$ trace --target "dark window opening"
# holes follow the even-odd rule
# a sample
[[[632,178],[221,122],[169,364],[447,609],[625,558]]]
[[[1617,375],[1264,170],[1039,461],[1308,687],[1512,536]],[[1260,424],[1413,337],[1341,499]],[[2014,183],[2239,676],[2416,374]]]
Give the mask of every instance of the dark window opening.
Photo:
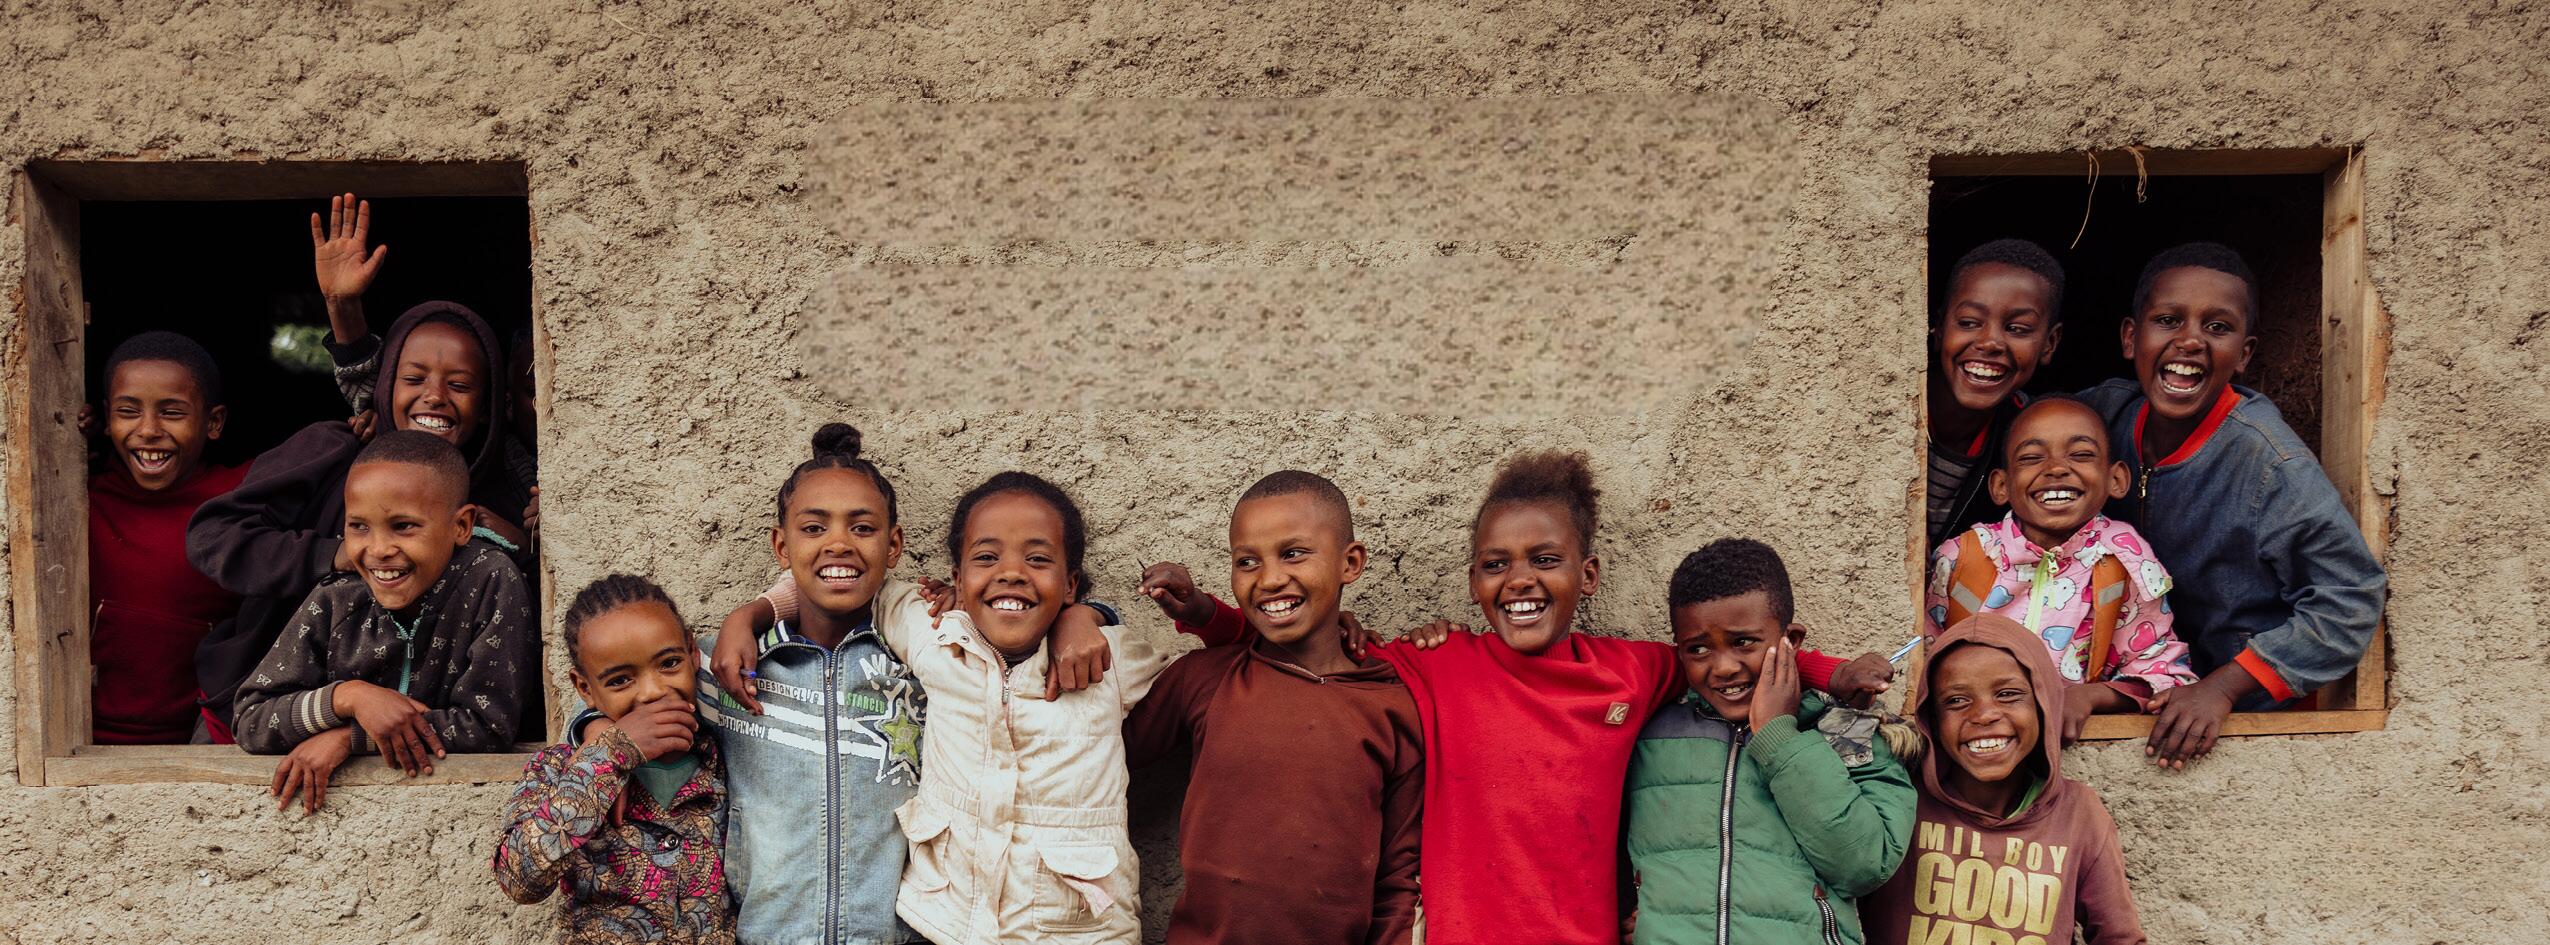
[[[2188,241],[2217,241],[2239,251],[2257,276],[2260,301],[2256,349],[2247,370],[2233,381],[2266,394],[2308,446],[2320,449],[2322,384],[2321,356],[2323,177],[2318,173],[2223,176],[2152,176],[2140,182],[2129,172],[2103,174],[2094,185],[2077,176],[1934,177],[1930,205],[1930,314],[1940,312],[1956,259],[1992,238],[2012,237],[2036,241],[2064,265],[2067,287],[2062,304],[2063,339],[2053,362],[2035,374],[2031,393],[2078,391],[2112,377],[2132,378],[2131,365],[2122,354],[2118,328],[2128,312],[2143,263],[2162,250]],[[2138,183],[2148,200],[2137,200]]]
[[[332,381],[329,357],[320,342],[330,335],[324,305],[313,274],[308,221],[313,211],[325,215],[328,201],[320,200],[82,201],[81,208],[81,280],[89,307],[86,396],[93,405],[104,397],[105,361],[118,343],[142,332],[167,329],[191,337],[210,351],[224,374],[228,429],[209,451],[211,461],[231,466],[247,461],[312,422],[347,419],[351,412]],[[372,206],[370,242],[391,248],[364,301],[367,321],[376,335],[416,303],[439,299],[460,302],[480,314],[502,340],[528,327],[530,316],[530,229],[527,200],[521,197],[364,197]],[[93,456],[105,450],[104,442],[91,442]]]

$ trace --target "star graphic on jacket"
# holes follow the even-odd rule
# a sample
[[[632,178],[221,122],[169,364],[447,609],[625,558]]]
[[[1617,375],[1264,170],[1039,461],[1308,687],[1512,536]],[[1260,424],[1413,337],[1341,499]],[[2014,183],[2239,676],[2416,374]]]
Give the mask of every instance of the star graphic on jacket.
[[[888,739],[888,750],[892,758],[918,763],[919,758],[918,742],[922,731],[922,725],[905,715],[899,714],[879,726]]]

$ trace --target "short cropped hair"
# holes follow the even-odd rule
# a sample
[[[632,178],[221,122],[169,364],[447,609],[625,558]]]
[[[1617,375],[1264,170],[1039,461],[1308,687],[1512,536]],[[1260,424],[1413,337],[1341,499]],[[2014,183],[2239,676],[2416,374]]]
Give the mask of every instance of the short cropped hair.
[[[1328,478],[1312,472],[1287,469],[1268,474],[1252,485],[1242,494],[1237,504],[1243,504],[1256,499],[1306,495],[1332,514],[1346,537],[1352,541],[1354,534],[1351,507],[1343,491]]]
[[[649,603],[659,604],[672,613],[677,623],[682,622],[678,607],[666,591],[648,579],[630,574],[616,573],[597,580],[588,585],[574,597],[564,616],[564,640],[571,665],[581,671],[580,652],[581,632],[585,624],[592,619],[628,606]]]
[[[2111,460],[2118,458],[2114,438],[2103,416],[2086,401],[2074,395],[2063,393],[2051,393],[2036,396],[2013,416],[2009,429],[2016,429],[2020,419],[2032,412],[2052,404],[2072,403],[2092,416],[2102,449]],[[1996,468],[2007,469],[2009,453],[2018,445],[2014,437],[2006,437],[2001,457],[1994,458]]]
[[[1597,522],[1597,505],[1601,490],[1595,487],[1587,453],[1551,450],[1518,454],[1503,461],[1471,525],[1474,534],[1490,508],[1505,504],[1547,502],[1565,508],[1579,537],[1581,552],[1591,553]]]
[[[217,364],[207,350],[187,336],[167,331],[150,331],[133,336],[115,347],[105,363],[104,372],[110,383],[116,369],[125,363],[137,361],[161,361],[174,363],[187,370],[194,378],[207,406],[224,404],[222,379]]]
[[[353,466],[381,463],[397,463],[421,468],[452,493],[455,508],[469,500],[470,470],[456,447],[439,437],[420,430],[391,430],[379,434],[357,454]]]
[[[1949,274],[1948,281],[1951,286],[1965,271],[1975,266],[1992,263],[2005,264],[2026,270],[2045,280],[2049,287],[2047,317],[2049,321],[2059,317],[2066,281],[2064,269],[2058,261],[2040,245],[2024,239],[2004,238],[1986,242],[1970,250],[1956,261]]]
[[[2154,283],[2160,274],[2172,269],[2191,267],[2204,268],[2227,274],[2239,279],[2247,290],[2248,318],[2244,320],[2244,331],[2254,336],[2260,303],[2257,280],[2252,270],[2238,252],[2223,244],[2214,242],[2191,242],[2163,250],[2148,261],[2138,277],[2133,298],[2132,316],[2139,318],[2149,300]]]
[[[1756,591],[1766,592],[1775,618],[1783,625],[1793,622],[1795,614],[1792,586],[1781,557],[1765,543],[1749,539],[1731,538],[1717,540],[1687,555],[1673,572],[1668,591],[1669,607],[1677,609],[1692,604],[1729,598]]]

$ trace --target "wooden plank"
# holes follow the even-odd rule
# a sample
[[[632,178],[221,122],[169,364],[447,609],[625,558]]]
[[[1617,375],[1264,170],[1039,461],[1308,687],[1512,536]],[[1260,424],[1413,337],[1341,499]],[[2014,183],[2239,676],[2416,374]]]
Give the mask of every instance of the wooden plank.
[[[543,554],[538,556],[538,572],[531,578],[538,583],[533,590],[539,596],[542,625],[537,628],[544,656],[541,673],[546,731],[553,740],[564,740],[563,693],[548,665],[547,654],[566,654],[554,556]],[[538,268],[535,264],[529,312],[533,353],[536,427],[535,434],[535,453],[539,436],[553,430],[550,391],[554,389],[555,360],[551,337],[545,323],[545,306],[537,282]],[[538,219],[527,207],[530,255],[536,261],[540,250]]]
[[[46,783],[53,786],[113,785],[175,782],[239,784],[267,787],[281,756],[251,756],[232,746],[173,745],[169,746],[82,746],[68,757],[54,757],[47,762]],[[437,760],[434,773],[409,779],[374,755],[352,759],[333,777],[333,786],[422,785],[463,785],[513,782],[520,778],[527,754],[541,746],[524,745],[525,754],[460,754]]]
[[[83,395],[85,310],[79,270],[79,208],[74,198],[33,174],[21,172],[16,183],[28,251],[16,322],[6,353],[5,375],[12,384],[7,482],[10,508],[11,597],[17,705],[16,757],[21,784],[45,784],[46,758],[64,755],[88,739],[90,731],[86,491],[83,444],[75,423]]]
[[[2320,710],[2248,713],[2235,713],[2227,718],[2221,732],[2222,736],[2242,736],[2345,733],[2383,730],[2387,720],[2387,710]],[[2097,715],[2090,718],[2084,729],[2084,741],[2131,739],[2148,737],[2156,717],[2147,715]]]
[[[2320,459],[2334,486],[2353,513],[2377,560],[2386,558],[2389,502],[2375,487],[2370,446],[2384,391],[2383,375],[2388,349],[2388,327],[2370,282],[2363,219],[2364,158],[2358,152],[2325,175],[2321,246],[2323,275],[2321,332],[2323,425]],[[2387,705],[2385,620],[2354,674],[2320,691],[2321,704],[2330,708],[2379,709]]]
[[[527,194],[526,170],[521,162],[434,162],[216,160],[212,161],[100,160],[70,161],[41,160],[29,162],[33,172],[81,200],[244,200],[320,198],[353,190],[367,197],[434,196],[518,196]]]
[[[2157,176],[2204,176],[2281,174],[2320,174],[2345,163],[2351,150],[2343,148],[2280,148],[2235,150],[2177,150],[2145,149],[2142,153],[2142,172]],[[1935,155],[1930,160],[1931,177],[2084,176],[2088,173],[2090,150],[2052,153]],[[2138,172],[2134,154],[2122,149],[2096,149],[2102,176],[2132,175]]]

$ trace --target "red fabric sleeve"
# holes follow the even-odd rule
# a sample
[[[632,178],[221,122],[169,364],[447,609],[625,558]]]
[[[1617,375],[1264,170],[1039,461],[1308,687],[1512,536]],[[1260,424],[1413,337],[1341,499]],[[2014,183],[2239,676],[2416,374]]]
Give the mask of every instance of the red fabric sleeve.
[[[2256,679],[2267,692],[2279,701],[2293,699],[2295,694],[2273,667],[2253,649],[2244,649],[2235,659],[2236,663]]]
[[[1241,612],[1235,607],[1216,598],[1209,598],[1214,606],[1214,616],[1208,623],[1200,627],[1180,622],[1176,624],[1178,632],[1196,637],[1207,646],[1218,646],[1241,642],[1251,638],[1252,633]]]
[[[1802,649],[1797,652],[1797,665],[1800,681],[1804,688],[1829,692],[1832,674],[1849,660],[1827,655],[1818,650]]]

